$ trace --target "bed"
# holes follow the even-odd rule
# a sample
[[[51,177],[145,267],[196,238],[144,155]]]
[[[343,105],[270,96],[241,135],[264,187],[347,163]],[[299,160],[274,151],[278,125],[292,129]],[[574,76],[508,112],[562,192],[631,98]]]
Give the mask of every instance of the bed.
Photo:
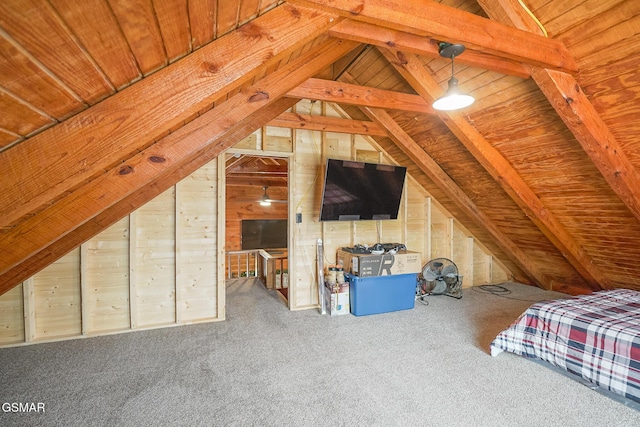
[[[489,347],[494,357],[503,352],[508,352],[546,362],[572,376],[576,376],[600,391],[636,409],[640,409],[640,292],[623,289],[597,292],[572,298],[534,303],[509,327],[497,335]]]

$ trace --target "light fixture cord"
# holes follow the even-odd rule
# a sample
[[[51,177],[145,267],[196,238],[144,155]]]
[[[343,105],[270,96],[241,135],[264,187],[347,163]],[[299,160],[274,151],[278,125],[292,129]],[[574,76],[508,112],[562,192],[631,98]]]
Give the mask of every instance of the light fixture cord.
[[[452,54],[451,57],[451,65],[452,73],[451,71],[452,77],[453,79],[454,75],[454,59],[455,55]]]
[[[547,36],[548,38],[548,33],[543,25],[528,7],[526,6],[522,0],[518,0],[519,3],[528,15],[533,19],[536,24],[540,29],[546,38]]]

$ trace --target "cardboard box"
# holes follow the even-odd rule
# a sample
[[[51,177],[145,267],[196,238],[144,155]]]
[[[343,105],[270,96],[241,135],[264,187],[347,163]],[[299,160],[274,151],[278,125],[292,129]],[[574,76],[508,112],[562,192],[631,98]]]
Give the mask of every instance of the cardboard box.
[[[346,277],[350,283],[350,309],[352,314],[357,316],[375,314],[410,309],[414,309],[417,281],[417,273],[409,274],[361,278],[347,273]]]
[[[339,249],[337,254],[338,262],[343,264],[345,272],[361,277],[387,276],[389,275],[419,273],[422,269],[421,254],[417,252],[407,251],[402,251],[393,255],[385,254],[381,255],[365,254],[355,254]]]
[[[349,283],[345,282],[343,285],[334,287],[325,284],[324,294],[325,300],[325,304],[327,311],[331,316],[347,314],[350,313],[350,290]]]

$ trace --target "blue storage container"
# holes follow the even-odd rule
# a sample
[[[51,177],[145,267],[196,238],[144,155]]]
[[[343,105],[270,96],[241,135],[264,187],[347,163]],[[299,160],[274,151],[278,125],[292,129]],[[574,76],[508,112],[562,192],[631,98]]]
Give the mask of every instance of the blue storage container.
[[[417,279],[417,274],[407,274],[367,277],[362,278],[351,274],[344,274],[350,285],[350,310],[352,314],[357,316],[381,313],[402,310],[414,308]]]

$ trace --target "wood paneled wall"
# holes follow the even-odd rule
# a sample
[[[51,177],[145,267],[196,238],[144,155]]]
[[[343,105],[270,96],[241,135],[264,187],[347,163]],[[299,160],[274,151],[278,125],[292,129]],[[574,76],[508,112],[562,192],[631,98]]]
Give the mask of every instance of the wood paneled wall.
[[[131,214],[71,252],[0,298],[0,345],[31,343],[97,335],[224,319],[224,286],[219,287],[219,272],[223,267],[223,261],[219,254],[218,223],[219,188],[218,161],[213,161]]]
[[[224,319],[225,290],[224,286],[225,262],[224,251],[239,248],[238,232],[229,222],[229,212],[236,212],[232,201],[225,197],[224,156],[221,156],[127,217],[123,219],[17,287],[0,297],[0,346],[40,342]],[[455,261],[464,276],[463,287],[507,281],[509,274],[479,242],[409,176],[407,180],[398,221],[318,222],[325,161],[327,157],[351,159],[373,162],[394,163],[372,140],[357,135],[266,127],[234,149],[241,152],[271,156],[280,154],[289,159],[289,205],[272,205],[275,216],[293,218],[300,213],[303,222],[289,221],[289,308],[293,310],[316,308],[318,303],[317,272],[317,241],[323,239],[325,263],[334,263],[338,248],[359,243],[404,242],[408,249],[422,253],[423,264],[436,257],[447,257]],[[295,106],[297,113],[341,117],[345,114],[323,103],[302,101]],[[243,217],[264,217],[255,210],[256,203],[245,204]],[[269,188],[270,197],[286,198],[281,189]],[[262,144],[270,139],[277,144]]]
[[[339,247],[380,242],[395,242],[404,243],[408,249],[422,253],[423,264],[436,257],[451,258],[458,266],[463,276],[463,287],[491,283],[499,283],[508,280],[510,276],[503,266],[492,257],[489,251],[409,176],[405,187],[398,220],[388,221],[318,222],[325,158],[339,158],[395,164],[372,139],[357,135],[301,130],[293,130],[294,148],[293,172],[290,184],[294,202],[293,211],[302,214],[302,223],[293,225],[290,254],[291,268],[290,309],[302,309],[316,307],[318,303],[316,266],[317,262],[316,248],[319,237],[323,241],[325,265],[336,262],[336,254]],[[338,117],[346,117],[345,113],[327,104],[302,100],[295,106],[298,114],[324,115]]]

